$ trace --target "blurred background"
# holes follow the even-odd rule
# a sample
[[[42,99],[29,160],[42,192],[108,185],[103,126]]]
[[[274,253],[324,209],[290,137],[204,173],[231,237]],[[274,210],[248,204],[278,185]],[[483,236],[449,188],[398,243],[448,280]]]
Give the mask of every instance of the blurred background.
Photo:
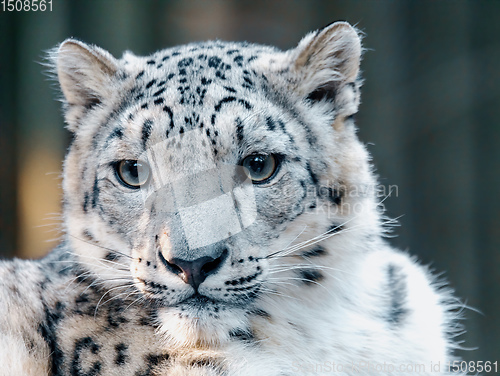
[[[61,163],[71,135],[64,129],[55,86],[43,73],[44,52],[70,36],[102,46],[118,57],[127,48],[141,55],[184,42],[209,39],[240,40],[275,45],[283,49],[291,48],[308,32],[336,20],[347,20],[365,33],[364,44],[367,49],[362,65],[365,82],[358,121],[360,138],[367,143],[384,186],[398,186],[385,202],[390,216],[400,218],[401,228],[396,228],[392,243],[418,256],[422,262],[441,272],[466,303],[482,312],[465,311],[468,334],[462,336],[466,346],[480,349],[460,354],[469,361],[500,361],[500,174],[500,1],[468,1],[282,0],[155,1],[151,0],[52,0],[52,9],[44,12],[9,12],[0,10],[0,257],[38,258],[47,253],[57,242],[61,195],[60,184]]]

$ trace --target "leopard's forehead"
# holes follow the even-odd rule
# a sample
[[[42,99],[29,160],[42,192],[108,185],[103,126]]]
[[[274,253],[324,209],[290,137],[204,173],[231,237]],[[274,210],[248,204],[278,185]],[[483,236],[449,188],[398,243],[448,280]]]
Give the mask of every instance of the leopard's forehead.
[[[217,42],[193,44],[162,50],[146,57],[138,57],[126,52],[121,61],[129,75],[130,85],[121,94],[120,115],[108,124],[107,136],[102,138],[109,146],[112,139],[119,139],[117,149],[124,149],[120,145],[127,145],[126,152],[132,152],[137,157],[146,150],[163,148],[165,156],[173,166],[181,164],[187,154],[206,160],[217,158],[223,153],[246,153],[237,147],[242,138],[242,127],[265,128],[266,119],[279,121],[281,111],[270,103],[266,96],[268,79],[264,67],[281,52],[271,47],[241,43]],[[256,139],[262,136],[256,129]],[[231,155],[233,162],[237,156]],[[122,155],[124,159],[132,156]]]
[[[123,60],[126,67],[134,77],[135,83],[133,90],[134,100],[140,102],[143,107],[154,105],[161,105],[169,99],[170,105],[180,109],[181,106],[195,108],[218,103],[221,99],[228,98],[218,106],[234,101],[241,101],[259,89],[259,82],[266,79],[265,75],[254,68],[260,58],[276,54],[278,50],[268,47],[243,43],[214,42],[191,44],[160,51],[147,57],[138,58],[130,54],[125,54]]]
[[[165,70],[169,70],[173,73],[178,73],[181,77],[190,76],[194,73],[203,73],[224,81],[228,78],[224,73],[235,72],[242,72],[250,67],[252,62],[264,55],[280,53],[277,48],[261,45],[246,43],[214,41],[199,43],[193,43],[174,47],[161,50],[151,55],[139,58],[129,53],[125,53],[122,59],[126,65],[135,64],[140,58],[140,64],[144,65],[144,71],[151,75],[155,72],[162,74]]]

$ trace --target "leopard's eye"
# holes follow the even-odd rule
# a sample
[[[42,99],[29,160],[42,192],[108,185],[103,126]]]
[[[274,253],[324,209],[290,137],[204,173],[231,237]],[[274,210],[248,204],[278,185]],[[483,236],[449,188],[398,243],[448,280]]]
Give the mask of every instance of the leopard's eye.
[[[118,179],[123,185],[127,187],[136,189],[143,185],[147,183],[149,179],[150,171],[149,165],[146,162],[138,160],[123,160],[118,162],[115,167]]]
[[[273,177],[277,169],[278,165],[277,160],[275,156],[271,155],[254,154],[247,157],[243,159],[242,164],[246,173],[253,183],[257,184],[266,182]]]

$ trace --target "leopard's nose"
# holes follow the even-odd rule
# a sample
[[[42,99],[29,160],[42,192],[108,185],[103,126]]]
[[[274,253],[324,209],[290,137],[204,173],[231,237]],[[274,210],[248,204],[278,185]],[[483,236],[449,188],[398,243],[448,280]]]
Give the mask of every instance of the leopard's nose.
[[[179,258],[172,258],[168,259],[164,257],[161,257],[162,262],[164,263],[168,270],[177,275],[186,283],[191,285],[196,291],[202,282],[203,283],[207,277],[217,272],[227,256],[228,252],[226,249],[219,253],[218,257],[206,256],[201,257],[194,260],[186,260]]]

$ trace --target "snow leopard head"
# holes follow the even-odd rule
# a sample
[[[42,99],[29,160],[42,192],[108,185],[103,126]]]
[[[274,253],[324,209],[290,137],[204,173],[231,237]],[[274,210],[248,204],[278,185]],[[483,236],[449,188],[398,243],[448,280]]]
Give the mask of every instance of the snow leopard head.
[[[353,117],[359,106],[359,64],[362,50],[358,33],[348,23],[338,22],[305,36],[296,48],[284,52],[267,46],[216,41],[190,44],[159,51],[145,58],[127,52],[118,60],[102,49],[70,38],[54,50],[53,59],[63,96],[66,122],[74,137],[64,165],[64,213],[67,241],[82,263],[109,290],[123,286],[137,290],[141,298],[136,304],[149,304],[155,308],[160,331],[175,343],[221,342],[246,329],[252,312],[264,316],[283,297],[315,298],[342,283],[340,271],[364,248],[356,240],[378,234],[379,223],[372,194],[373,179],[365,149],[356,138]]]

